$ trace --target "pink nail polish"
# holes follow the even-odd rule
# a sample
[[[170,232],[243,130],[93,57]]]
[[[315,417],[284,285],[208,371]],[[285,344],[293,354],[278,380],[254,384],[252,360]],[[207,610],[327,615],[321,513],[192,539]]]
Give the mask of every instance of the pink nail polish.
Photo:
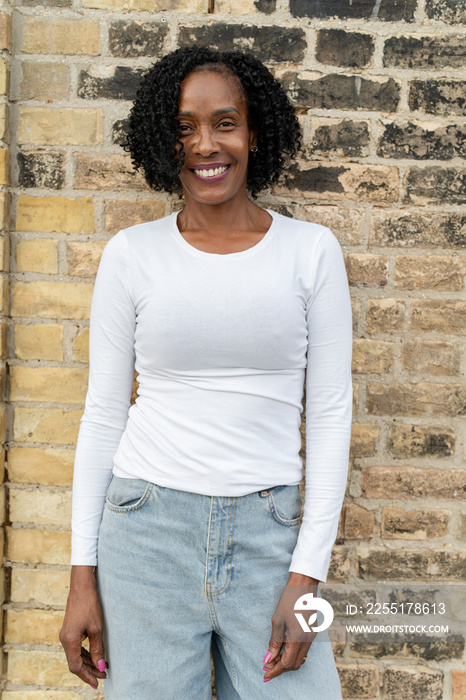
[[[266,666],[264,666],[262,670],[267,671],[268,670]]]
[[[270,679],[263,679],[263,682],[267,682],[273,679],[268,678]]]
[[[104,672],[106,668],[105,660],[103,659],[102,659],[98,661],[98,668],[100,672]]]
[[[90,686],[94,689],[97,689],[97,686],[92,685]]]
[[[263,660],[263,663],[267,663],[270,659],[272,655],[270,651],[268,651]]]

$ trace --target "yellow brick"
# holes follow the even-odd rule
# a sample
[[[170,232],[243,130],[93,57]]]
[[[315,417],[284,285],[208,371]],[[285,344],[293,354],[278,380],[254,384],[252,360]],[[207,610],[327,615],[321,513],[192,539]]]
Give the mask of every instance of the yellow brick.
[[[22,569],[13,568],[11,575],[11,602],[18,602],[39,603],[52,606],[63,605],[66,603],[69,587],[70,576],[68,571],[57,571],[34,569]]]
[[[9,149],[0,149],[0,185],[8,185],[10,182],[10,166]]]
[[[60,197],[36,197],[25,195],[18,198],[16,231],[34,231],[80,233],[94,233],[94,204],[92,198],[81,198],[77,199]]]
[[[54,360],[60,361],[63,360],[63,325],[47,324],[21,325],[17,324],[15,327],[15,353],[18,358],[23,359],[31,359]]]
[[[25,106],[20,108],[20,116],[18,132],[18,140],[20,144],[57,145],[78,145],[101,144],[103,136],[102,125],[102,109],[87,109],[30,107]]]
[[[9,272],[9,236],[0,236],[0,271]]]
[[[9,112],[7,104],[4,103],[0,105],[0,139],[4,140],[8,140],[9,130]]]
[[[10,195],[5,192],[0,192],[0,229],[4,230],[8,230],[10,227],[9,223],[10,209]]]
[[[107,232],[115,233],[124,228],[141,223],[159,219],[165,215],[165,201],[151,199],[149,200],[111,200],[106,202],[105,228]]]
[[[62,625],[64,612],[60,611],[41,610],[29,609],[19,610],[9,609],[6,614],[6,628],[5,639],[7,643],[14,644],[40,644],[59,645],[58,635]]]
[[[84,362],[89,362],[89,328],[84,328],[76,337],[73,343],[73,351],[74,359]]]
[[[0,572],[0,603],[2,604],[5,602],[6,598],[6,586],[5,573],[5,569],[1,567]]]
[[[23,689],[19,691],[2,691],[2,700],[83,700],[83,696],[72,691],[60,691],[35,690],[27,691]],[[93,694],[93,700],[98,700],[97,696]],[[103,696],[100,700],[104,700]]]
[[[0,16],[0,49],[5,49],[11,53],[12,45],[12,26],[11,15],[6,14],[2,13]]]
[[[100,28],[98,22],[85,19],[49,21],[28,16],[23,38],[22,52],[27,53],[76,54],[98,55],[100,51]]]
[[[157,12],[164,11],[183,11],[204,13],[208,11],[208,0],[83,0],[83,7],[99,9],[139,11]]]
[[[93,289],[93,285],[82,283],[26,282],[13,282],[11,286],[12,305],[11,310],[12,316],[27,317],[89,319]]]
[[[0,358],[5,360],[8,356],[7,339],[8,341],[8,324],[0,322]]]
[[[60,367],[29,367],[17,365],[10,367],[10,401],[36,401],[83,404],[85,399],[89,372],[85,369],[80,369]]]
[[[15,684],[36,685],[82,687],[83,683],[76,675],[70,673],[67,663],[65,654],[62,652],[26,651],[15,649],[11,649],[8,654],[8,671],[7,680]]]
[[[6,518],[6,490],[4,485],[2,484],[0,487],[0,525],[4,525]]]
[[[78,242],[71,242],[67,244],[67,252],[68,274],[72,276],[77,276],[93,278],[96,274],[99,263],[103,250],[106,245],[107,241],[99,241],[95,242],[88,242],[84,243]]]
[[[47,531],[28,529],[24,528],[16,529],[9,527],[7,530],[7,551],[6,558],[10,561],[31,564],[35,564],[68,565],[70,560],[71,546],[71,536],[69,532],[57,531]]]
[[[26,61],[21,63],[22,80],[20,86],[20,98],[26,100],[34,99],[37,100],[67,99],[70,89],[70,74],[69,67],[62,62],[48,62]]]
[[[4,59],[0,57],[0,95],[7,95],[9,91],[9,63]]]
[[[6,427],[6,407],[4,406],[0,406],[0,443],[5,441]],[[2,452],[2,459],[3,457],[3,450]]]
[[[29,272],[27,271],[40,272],[46,274],[56,274],[58,271],[58,241],[44,239],[28,240],[24,239],[19,241],[16,247],[16,262],[18,272]]]
[[[83,413],[81,409],[67,411],[57,408],[33,408],[17,407],[14,412],[14,440],[22,442],[39,442],[50,444],[74,445],[77,439],[80,425],[80,419]]]
[[[70,449],[50,449],[15,447],[11,447],[8,452],[8,473],[10,482],[29,483],[37,483],[46,485],[65,486],[70,486],[72,481],[75,451]]]
[[[5,314],[3,315],[8,315],[9,296],[10,288],[8,283],[8,279],[4,278],[0,280],[0,313]]]
[[[33,489],[29,488],[18,489],[20,488],[10,487],[9,494],[9,511],[10,521],[17,523],[21,522],[28,523],[69,526],[71,518],[71,491],[51,491],[37,487]]]

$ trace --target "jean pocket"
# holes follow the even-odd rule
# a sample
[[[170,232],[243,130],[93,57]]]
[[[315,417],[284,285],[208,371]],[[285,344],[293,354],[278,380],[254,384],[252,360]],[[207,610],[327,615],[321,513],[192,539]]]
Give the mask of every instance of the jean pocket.
[[[117,512],[129,512],[141,509],[148,501],[154,485],[150,482],[143,479],[131,479],[118,477],[113,474],[108,487],[105,502],[106,507],[111,510]]]
[[[299,524],[301,520],[302,510],[302,500],[299,491],[299,485],[280,485],[269,490],[268,500],[270,513],[275,520],[282,525],[287,526],[295,526]]]

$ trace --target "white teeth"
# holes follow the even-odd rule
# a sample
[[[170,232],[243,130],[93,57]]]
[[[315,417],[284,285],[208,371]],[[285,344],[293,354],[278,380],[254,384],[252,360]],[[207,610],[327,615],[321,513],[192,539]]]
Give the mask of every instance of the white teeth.
[[[223,166],[223,167],[212,169],[207,170],[205,169],[199,169],[201,170],[194,169],[195,174],[202,177],[206,178],[215,176],[224,172],[228,169],[228,166]]]

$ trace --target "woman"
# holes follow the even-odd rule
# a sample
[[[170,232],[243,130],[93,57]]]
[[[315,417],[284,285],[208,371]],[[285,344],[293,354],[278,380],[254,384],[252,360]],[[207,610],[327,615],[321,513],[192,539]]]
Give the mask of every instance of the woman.
[[[300,144],[299,124],[284,90],[260,61],[243,52],[215,52],[205,48],[185,48],[165,56],[146,73],[130,115],[127,147],[152,189],[184,194],[184,209],[159,220],[121,230],[107,243],[99,265],[91,308],[89,385],[77,443],[73,489],[71,590],[60,636],[71,671],[94,688],[105,677],[105,696],[111,700],[200,700],[211,698],[210,650],[213,656],[218,700],[341,698],[341,688],[327,632],[303,632],[289,602],[305,590],[319,595],[318,582],[325,581],[346,485],[352,406],[351,365],[352,326],[349,290],[341,248],[334,234],[324,226],[291,219],[254,204],[258,192],[277,180],[287,157],[294,157]],[[302,519],[299,486],[302,475],[300,431],[304,377],[306,381],[307,441],[306,500]],[[138,373],[138,398],[130,408],[134,367]],[[89,652],[80,645],[89,636]]]

